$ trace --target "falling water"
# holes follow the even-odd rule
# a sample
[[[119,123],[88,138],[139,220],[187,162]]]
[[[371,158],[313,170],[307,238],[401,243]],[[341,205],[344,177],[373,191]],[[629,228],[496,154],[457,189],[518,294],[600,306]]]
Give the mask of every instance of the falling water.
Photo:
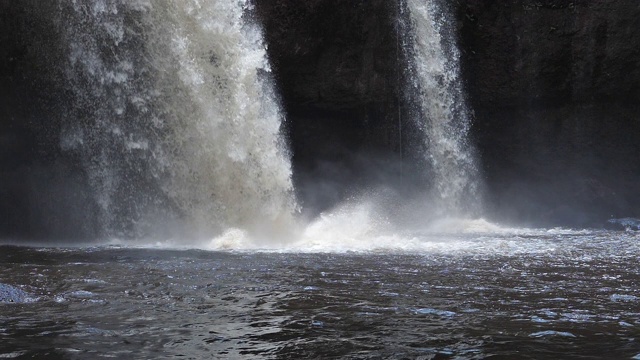
[[[75,103],[75,118],[62,133],[61,148],[78,157],[86,170],[96,201],[99,224],[106,236],[132,236],[157,235],[171,228],[181,235],[210,236],[230,227],[264,231],[286,227],[295,210],[289,157],[281,136],[282,116],[269,78],[270,70],[260,27],[251,18],[253,9],[250,1],[196,0],[95,0],[85,1],[59,0],[60,20],[65,31],[68,56],[66,72]]]
[[[401,17],[409,21],[403,33],[403,49],[410,61],[407,87],[409,100],[416,109],[414,119],[418,128],[422,130],[425,136],[426,157],[430,166],[430,176],[433,182],[435,201],[438,211],[447,216],[473,215],[479,209],[478,188],[478,173],[472,148],[469,142],[470,117],[465,102],[460,79],[459,51],[456,46],[451,24],[446,22],[446,13],[432,0],[407,0],[401,7]]]

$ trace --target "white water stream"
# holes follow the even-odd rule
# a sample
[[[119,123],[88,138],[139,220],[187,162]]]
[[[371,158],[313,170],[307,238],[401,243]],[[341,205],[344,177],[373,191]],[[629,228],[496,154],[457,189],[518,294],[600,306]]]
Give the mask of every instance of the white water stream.
[[[478,179],[478,171],[474,151],[468,139],[471,124],[460,77],[459,51],[455,42],[455,35],[452,25],[447,22],[447,12],[439,7],[436,1],[414,0],[406,0],[409,23],[405,28],[404,41],[405,51],[408,55],[412,72],[406,87],[418,110],[416,118],[412,119],[424,133],[427,151],[425,155],[430,165],[430,177],[433,183],[433,206],[443,216],[476,216],[481,206]]]
[[[289,155],[281,137],[282,116],[269,77],[270,69],[260,27],[251,20],[252,7],[249,1],[199,0],[172,1],[168,0],[92,0],[88,1],[60,1],[60,7],[69,49],[68,77],[77,101],[77,116],[83,121],[64,131],[61,141],[63,149],[78,152],[86,169],[98,204],[101,225],[108,237],[153,235],[159,229],[177,229],[181,236],[207,237],[230,227],[239,227],[253,231],[279,234],[289,227],[296,207],[292,189]],[[123,233],[119,230],[131,221],[130,233]]]

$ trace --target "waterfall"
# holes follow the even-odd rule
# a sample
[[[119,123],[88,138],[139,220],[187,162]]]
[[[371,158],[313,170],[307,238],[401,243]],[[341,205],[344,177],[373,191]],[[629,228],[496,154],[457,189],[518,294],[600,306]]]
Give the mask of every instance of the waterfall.
[[[455,37],[451,21],[447,21],[446,5],[441,8],[432,0],[406,0],[400,7],[400,22],[409,21],[403,25],[402,48],[409,62],[405,94],[412,109],[412,120],[416,128],[424,133],[424,148],[434,192],[434,206],[441,215],[450,216],[464,216],[473,215],[480,208],[478,176],[474,152],[468,138],[471,123],[463,92],[460,77],[459,50],[455,44]]]
[[[296,208],[292,187],[289,153],[281,135],[282,116],[270,76],[270,70],[261,29],[252,18],[253,7],[249,1],[203,0],[59,0],[59,21],[64,30],[68,60],[65,71],[74,102],[73,119],[62,132],[60,143],[63,150],[77,157],[85,169],[94,193],[100,225],[105,236],[137,237],[162,234],[173,226],[180,236],[211,236],[231,227],[260,231],[272,230],[291,220]]]

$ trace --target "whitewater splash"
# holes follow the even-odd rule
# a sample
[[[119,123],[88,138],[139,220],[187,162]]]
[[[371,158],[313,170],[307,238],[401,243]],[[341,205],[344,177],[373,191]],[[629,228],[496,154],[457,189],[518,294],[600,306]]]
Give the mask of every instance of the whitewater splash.
[[[409,21],[403,28],[403,49],[409,61],[407,96],[412,107],[417,108],[412,120],[425,135],[426,157],[430,166],[429,170],[434,189],[433,207],[438,209],[442,216],[477,216],[481,206],[479,191],[478,174],[474,152],[468,138],[471,122],[462,89],[460,77],[459,51],[455,43],[455,37],[451,24],[447,24],[447,16],[445,11],[439,7],[436,1],[406,0],[400,7],[400,21]]]
[[[473,220],[449,218],[426,224],[422,229],[401,229],[391,224],[375,210],[371,203],[362,203],[343,206],[332,213],[321,216],[307,225],[296,239],[279,242],[264,242],[239,229],[231,229],[210,241],[195,244],[195,248],[216,251],[235,251],[289,253],[355,253],[370,254],[374,253],[389,254],[484,256],[532,254],[566,254],[576,251],[572,247],[602,246],[611,240],[611,233],[599,230],[577,230],[557,228],[547,229],[516,228],[501,226],[482,219]],[[165,243],[146,244],[153,247],[181,248],[182,244]],[[625,234],[625,237],[639,237],[633,234]]]
[[[424,218],[420,221],[403,222],[398,220],[398,210],[401,213],[408,210],[391,198],[378,194],[369,194],[348,200],[330,211],[305,222],[300,220],[294,236],[268,241],[261,237],[238,228],[229,229],[218,237],[186,246],[215,251],[233,251],[295,253],[346,253],[429,254],[484,255],[534,253],[552,253],[564,250],[558,242],[568,243],[574,236],[583,239],[606,240],[611,234],[597,230],[545,229],[514,227],[497,224],[482,218],[474,219],[454,217]],[[165,242],[146,245],[170,248],[184,248],[184,244]]]
[[[62,131],[61,149],[77,155],[87,173],[98,208],[99,226],[107,237],[142,237],[160,234],[166,237],[168,229],[183,237],[209,237],[230,227],[242,228],[249,231],[281,233],[289,227],[296,209],[292,188],[289,154],[281,136],[282,115],[274,93],[261,28],[251,20],[252,5],[249,1],[199,0],[105,0],[75,1],[59,0],[60,22],[66,36],[68,63],[65,70],[75,101],[75,121]]]

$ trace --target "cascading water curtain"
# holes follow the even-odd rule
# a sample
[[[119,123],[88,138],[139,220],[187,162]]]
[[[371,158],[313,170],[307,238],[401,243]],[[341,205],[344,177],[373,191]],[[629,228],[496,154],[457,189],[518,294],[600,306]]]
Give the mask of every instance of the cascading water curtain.
[[[105,235],[132,237],[166,234],[167,228],[178,229],[178,236],[210,237],[229,227],[237,227],[258,232],[275,231],[288,226],[296,209],[292,186],[289,155],[281,133],[282,116],[270,77],[270,71],[261,29],[251,17],[252,6],[249,1],[201,0],[93,0],[87,1],[59,0],[61,24],[66,29],[69,58],[66,71],[76,102],[75,120],[64,130],[61,141],[62,149],[78,153],[83,162],[95,194]]]
[[[440,216],[475,216],[480,209],[479,173],[476,163],[475,151],[469,140],[471,121],[462,88],[460,77],[459,51],[455,43],[454,27],[449,21],[444,6],[440,7],[434,0],[404,0],[400,2],[399,20],[402,24],[402,48],[409,62],[406,88],[406,97],[414,109],[413,118],[416,127],[423,131],[429,175],[433,189],[433,206]]]

